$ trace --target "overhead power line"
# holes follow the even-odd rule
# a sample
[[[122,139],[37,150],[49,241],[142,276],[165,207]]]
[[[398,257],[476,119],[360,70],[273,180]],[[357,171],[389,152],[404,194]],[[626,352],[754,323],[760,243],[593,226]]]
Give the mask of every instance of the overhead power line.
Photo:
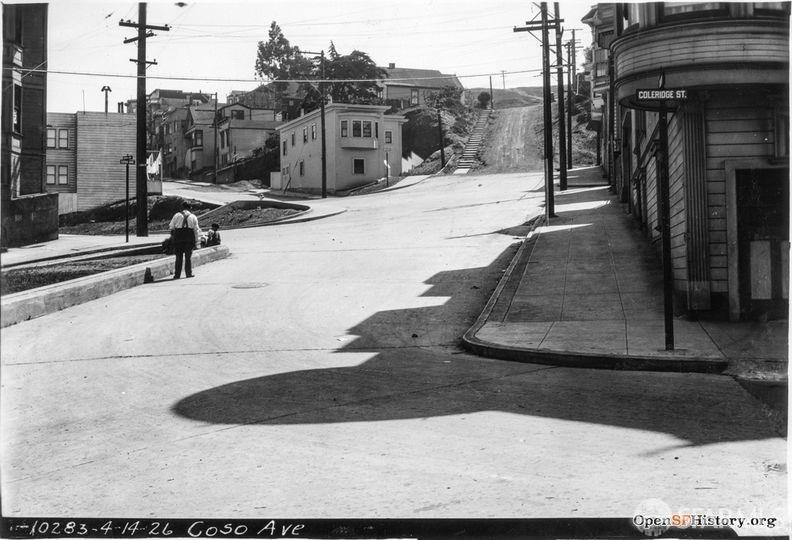
[[[142,78],[166,80],[202,81],[225,82],[253,82],[261,84],[278,82],[289,83],[337,83],[342,82],[346,83],[367,82],[408,82],[425,80],[473,78],[494,75],[501,75],[501,71],[489,73],[460,75],[443,75],[420,77],[388,78],[353,79],[273,79],[269,80],[248,78],[189,77],[185,76],[153,75],[149,74],[141,75],[73,71],[65,70],[31,69],[24,69],[4,67],[5,70],[15,69],[27,73],[41,73],[65,75],[125,78]],[[527,70],[509,71],[505,74],[519,74],[541,72],[541,69],[531,69]]]

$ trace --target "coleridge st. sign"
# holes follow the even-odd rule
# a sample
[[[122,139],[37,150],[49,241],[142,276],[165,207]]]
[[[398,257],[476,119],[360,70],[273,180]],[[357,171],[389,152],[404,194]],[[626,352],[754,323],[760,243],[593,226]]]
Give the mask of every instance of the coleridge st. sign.
[[[688,98],[687,89],[640,89],[636,91],[636,98],[638,102],[645,101],[668,100],[683,100]]]

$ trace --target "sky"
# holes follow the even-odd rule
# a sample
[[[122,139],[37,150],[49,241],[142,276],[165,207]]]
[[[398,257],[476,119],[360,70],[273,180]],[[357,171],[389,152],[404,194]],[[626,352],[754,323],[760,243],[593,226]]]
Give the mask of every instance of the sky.
[[[231,90],[252,90],[260,84],[254,71],[258,41],[266,41],[271,21],[277,21],[290,43],[308,51],[326,50],[332,40],[341,55],[356,50],[366,52],[380,67],[393,63],[400,67],[434,69],[457,75],[465,88],[488,87],[490,74],[494,88],[541,85],[541,50],[539,41],[526,32],[516,33],[512,30],[539,16],[537,4],[523,0],[342,0],[275,0],[243,2],[187,1],[153,1],[148,3],[147,24],[171,26],[171,31],[155,31],[155,36],[147,39],[147,59],[158,61],[147,69],[147,94],[156,88],[219,93],[221,103]],[[135,83],[137,48],[135,43],[124,44],[123,39],[136,36],[136,29],[118,26],[120,19],[138,21],[138,3],[128,2],[53,0],[48,5],[48,112],[104,111],[103,85],[110,86],[109,111],[116,111],[116,103],[136,98]],[[590,46],[591,32],[580,20],[592,4],[575,0],[559,2],[567,41],[574,27],[580,45]],[[57,72],[74,72],[98,74],[89,76]],[[578,67],[582,63],[583,51],[578,50]]]

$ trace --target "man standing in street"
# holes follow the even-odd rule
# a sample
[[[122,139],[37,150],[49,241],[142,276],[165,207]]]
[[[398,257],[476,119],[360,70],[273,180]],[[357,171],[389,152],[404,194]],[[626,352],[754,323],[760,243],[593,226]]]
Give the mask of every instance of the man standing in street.
[[[193,248],[197,248],[199,245],[201,233],[197,217],[190,212],[191,206],[188,201],[184,201],[182,205],[182,211],[175,214],[172,219],[169,225],[175,257],[175,270],[173,279],[179,279],[181,276],[182,265],[184,264],[185,274],[187,278],[193,278],[191,262],[191,256]]]

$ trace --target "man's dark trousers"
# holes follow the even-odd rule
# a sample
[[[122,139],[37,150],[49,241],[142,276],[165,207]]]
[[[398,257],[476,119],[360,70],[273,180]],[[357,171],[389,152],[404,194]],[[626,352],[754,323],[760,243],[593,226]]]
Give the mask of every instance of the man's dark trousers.
[[[174,251],[176,259],[175,262],[175,272],[174,277],[178,279],[181,275],[182,267],[183,263],[186,276],[191,277],[192,275],[191,256],[193,249],[193,244],[181,243],[174,243]],[[182,261],[182,255],[184,258],[184,263]]]

